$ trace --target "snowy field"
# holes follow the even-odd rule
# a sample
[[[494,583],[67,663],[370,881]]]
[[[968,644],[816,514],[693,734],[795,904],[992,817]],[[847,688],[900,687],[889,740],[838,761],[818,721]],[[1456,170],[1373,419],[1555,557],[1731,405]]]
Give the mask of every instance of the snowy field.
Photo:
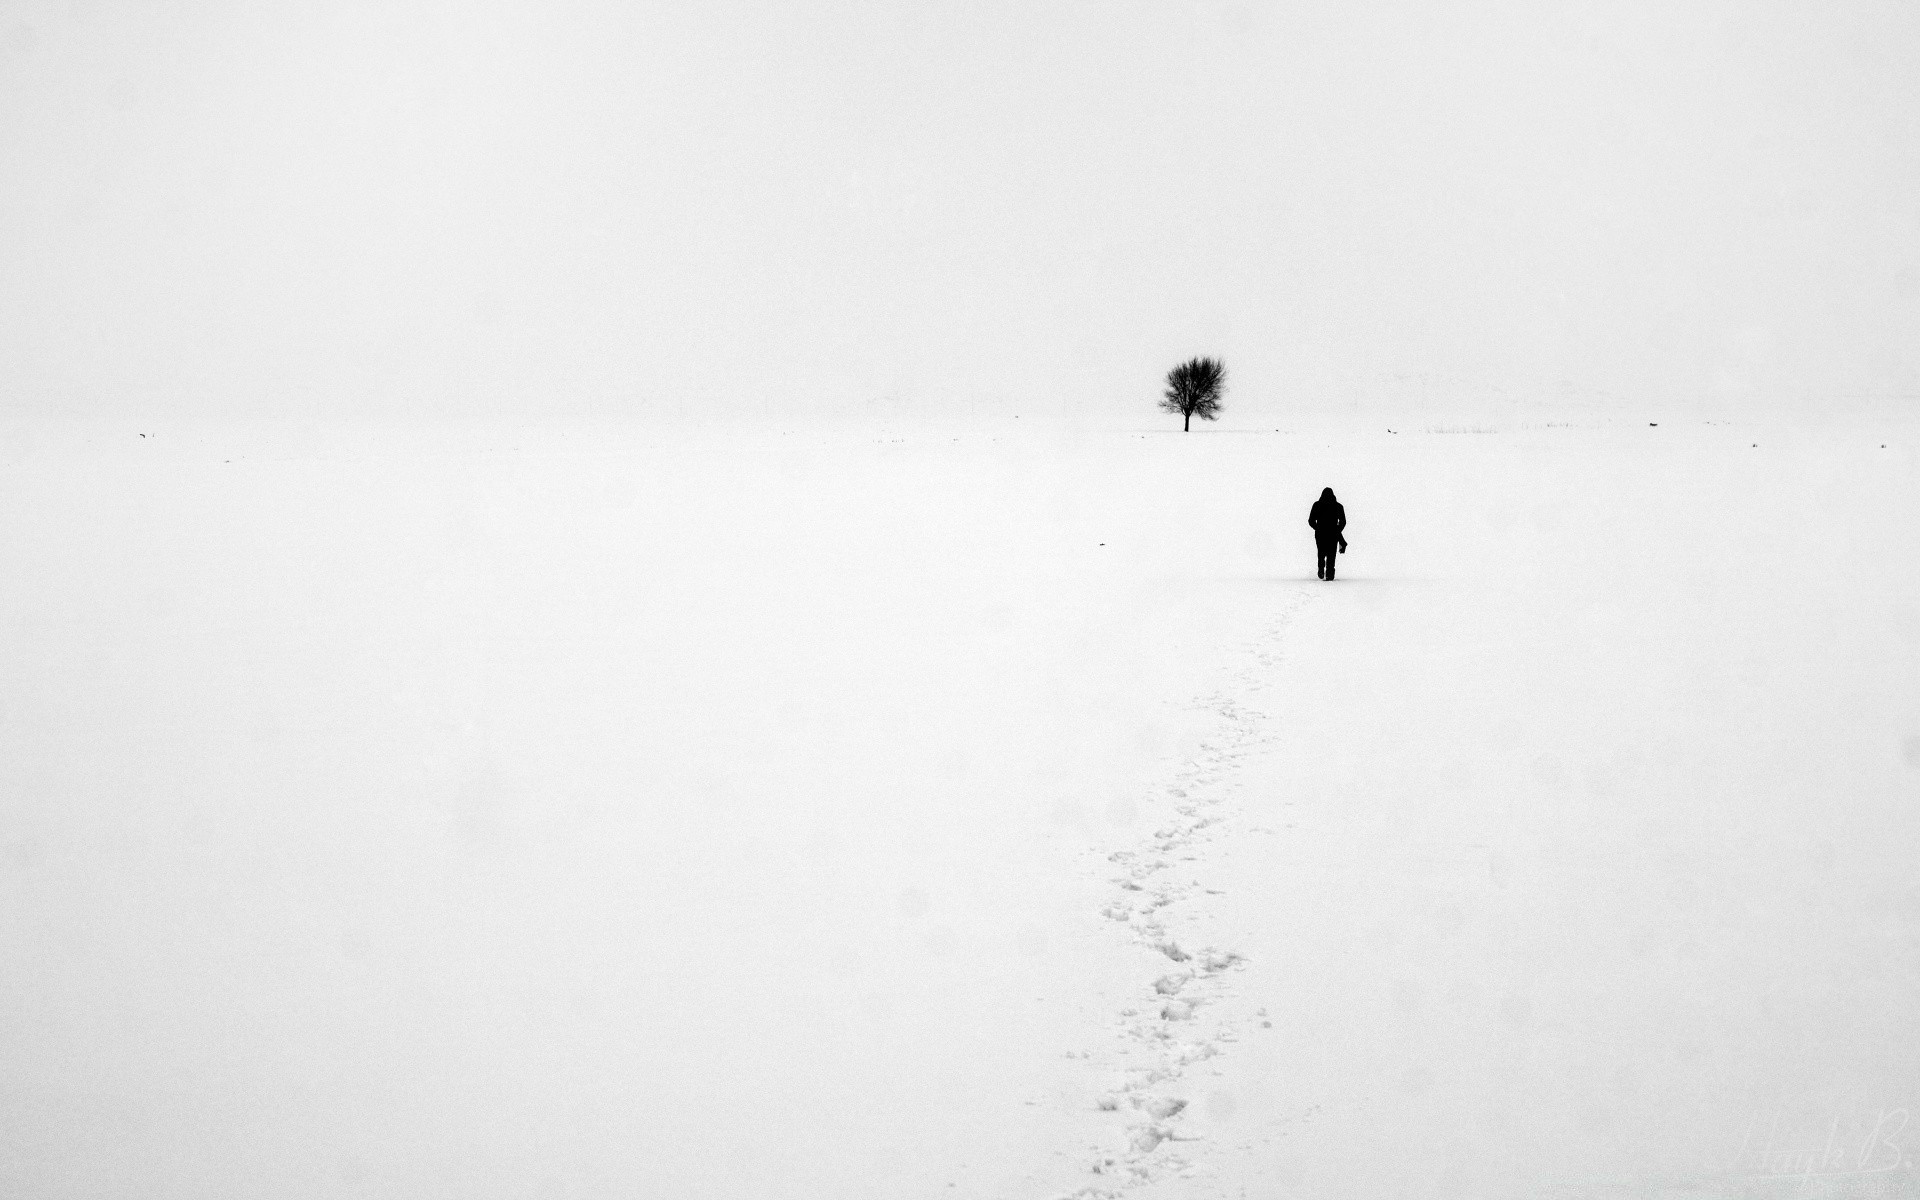
[[[1305,421],[1284,431],[1081,429],[1057,422],[819,428],[15,427],[0,448],[0,1193],[20,1197],[770,1197],[1849,1197],[1918,1195],[1908,1112],[1920,1104],[1920,445],[1913,422],[1797,426],[1589,417],[1524,423]],[[1306,508],[1330,484],[1348,507],[1351,550],[1334,585],[1314,580]]]

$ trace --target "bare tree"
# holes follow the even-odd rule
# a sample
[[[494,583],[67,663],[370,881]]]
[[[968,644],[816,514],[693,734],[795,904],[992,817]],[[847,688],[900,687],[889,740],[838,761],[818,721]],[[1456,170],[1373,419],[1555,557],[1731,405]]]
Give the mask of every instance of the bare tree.
[[[1177,365],[1168,373],[1166,391],[1159,405],[1165,411],[1182,414],[1185,419],[1182,431],[1190,431],[1192,417],[1197,416],[1204,420],[1215,420],[1220,409],[1220,399],[1224,392],[1226,377],[1224,365],[1216,359],[1202,357]]]

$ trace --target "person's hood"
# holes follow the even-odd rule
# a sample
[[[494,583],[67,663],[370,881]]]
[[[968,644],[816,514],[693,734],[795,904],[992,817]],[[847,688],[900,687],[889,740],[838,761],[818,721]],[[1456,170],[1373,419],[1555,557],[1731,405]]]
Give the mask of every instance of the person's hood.
[[[1329,487],[1323,489],[1320,500],[1324,502],[1333,502],[1338,503],[1333,490]]]

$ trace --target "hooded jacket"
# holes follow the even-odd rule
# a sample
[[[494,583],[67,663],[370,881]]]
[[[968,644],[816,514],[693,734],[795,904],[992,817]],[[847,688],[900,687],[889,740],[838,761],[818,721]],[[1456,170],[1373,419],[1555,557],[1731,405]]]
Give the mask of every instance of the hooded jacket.
[[[1309,514],[1308,523],[1315,531],[1317,539],[1331,542],[1341,538],[1346,522],[1343,508],[1330,488],[1324,488],[1320,498],[1312,507]]]

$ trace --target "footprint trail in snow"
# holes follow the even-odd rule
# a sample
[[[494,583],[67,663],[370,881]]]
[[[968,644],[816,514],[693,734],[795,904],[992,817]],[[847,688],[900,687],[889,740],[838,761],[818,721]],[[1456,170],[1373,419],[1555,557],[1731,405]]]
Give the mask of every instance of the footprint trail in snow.
[[[1138,997],[1115,1015],[1113,1045],[1086,1056],[1104,1075],[1091,1081],[1094,1108],[1115,1115],[1108,1144],[1093,1146],[1088,1168],[1098,1180],[1066,1194],[1072,1200],[1110,1200],[1169,1175],[1190,1177],[1206,1170],[1197,1153],[1205,1140],[1180,1132],[1193,1068],[1227,1051],[1244,1023],[1265,1015],[1240,1011],[1232,979],[1244,956],[1207,936],[1215,923],[1207,902],[1204,849],[1232,830],[1239,816],[1239,765],[1277,738],[1267,714],[1254,705],[1260,692],[1274,684],[1286,628],[1313,593],[1294,592],[1220,691],[1195,701],[1195,707],[1214,712],[1219,721],[1192,757],[1178,766],[1146,803],[1151,833],[1106,855],[1108,870],[1118,869],[1100,914],[1126,930],[1143,963]]]

